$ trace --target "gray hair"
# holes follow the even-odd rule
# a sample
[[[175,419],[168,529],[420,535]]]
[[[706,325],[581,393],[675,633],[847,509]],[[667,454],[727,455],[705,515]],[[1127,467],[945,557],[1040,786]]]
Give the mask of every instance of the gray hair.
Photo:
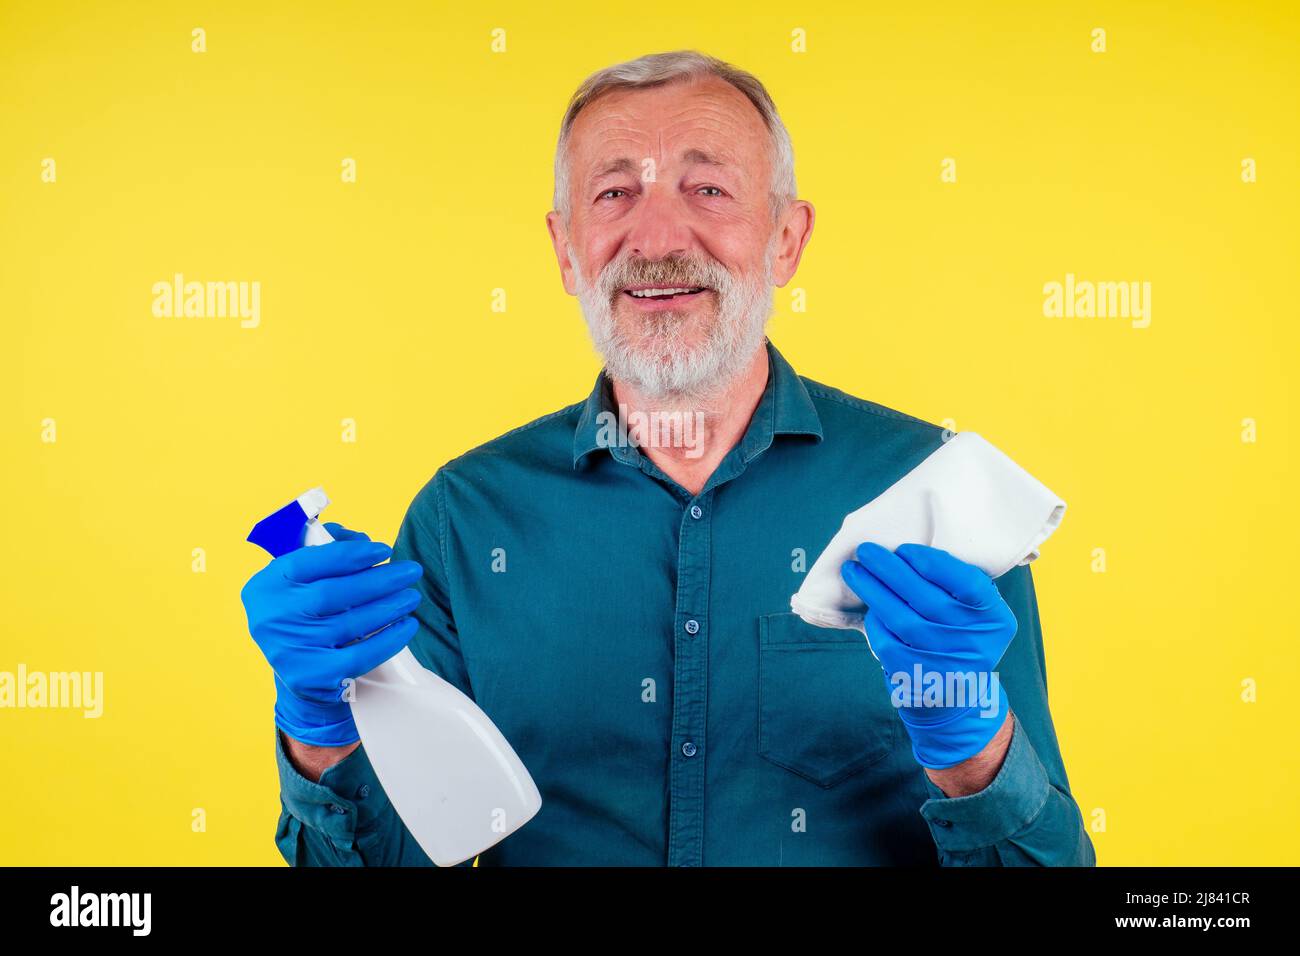
[[[771,205],[774,220],[778,217],[788,202],[797,196],[792,142],[773,101],[763,84],[753,75],[718,59],[693,50],[680,50],[649,55],[605,68],[589,76],[573,94],[563,118],[555,158],[555,176],[554,207],[567,223],[569,216],[569,187],[568,148],[572,127],[579,112],[603,94],[617,90],[654,88],[676,82],[711,76],[719,77],[744,93],[760,114],[770,135],[772,168]]]

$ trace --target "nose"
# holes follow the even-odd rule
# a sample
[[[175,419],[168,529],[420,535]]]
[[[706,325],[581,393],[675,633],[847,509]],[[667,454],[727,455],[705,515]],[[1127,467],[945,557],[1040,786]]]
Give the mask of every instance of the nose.
[[[649,183],[634,211],[631,226],[625,241],[630,253],[649,260],[658,260],[672,254],[685,254],[692,246],[692,233],[688,219],[688,211],[681,199],[663,183]]]

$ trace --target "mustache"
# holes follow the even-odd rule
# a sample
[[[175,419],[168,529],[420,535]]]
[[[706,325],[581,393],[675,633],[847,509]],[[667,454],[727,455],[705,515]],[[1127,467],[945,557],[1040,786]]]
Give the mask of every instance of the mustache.
[[[706,288],[721,292],[728,288],[733,280],[731,274],[721,263],[709,257],[686,254],[671,254],[660,259],[653,260],[637,257],[618,260],[608,265],[601,275],[600,282],[601,292],[610,299],[630,286],[642,286]]]

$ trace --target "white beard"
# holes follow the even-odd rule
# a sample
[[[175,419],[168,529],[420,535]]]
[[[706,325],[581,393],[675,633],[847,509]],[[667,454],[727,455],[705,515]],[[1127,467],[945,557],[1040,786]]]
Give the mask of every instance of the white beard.
[[[594,286],[587,284],[573,250],[568,254],[575,277],[579,301],[597,352],[603,357],[609,377],[632,387],[648,399],[672,404],[708,397],[725,389],[751,362],[764,341],[765,327],[773,309],[772,263],[779,234],[774,235],[765,252],[763,274],[755,279],[738,280],[715,260],[700,256],[684,257],[675,267],[616,258],[603,269]],[[670,287],[706,287],[712,289],[718,305],[701,344],[690,345],[686,340],[683,313],[674,309],[639,315],[626,313],[616,320],[613,308],[623,289],[643,279]]]

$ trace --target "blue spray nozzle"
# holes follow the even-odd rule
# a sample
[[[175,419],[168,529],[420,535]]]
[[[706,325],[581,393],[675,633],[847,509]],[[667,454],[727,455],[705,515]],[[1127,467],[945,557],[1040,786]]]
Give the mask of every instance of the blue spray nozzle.
[[[257,523],[246,540],[263,548],[275,558],[295,550],[304,545],[304,533],[308,522],[316,518],[329,501],[322,488],[315,488],[305,493],[287,505]]]

